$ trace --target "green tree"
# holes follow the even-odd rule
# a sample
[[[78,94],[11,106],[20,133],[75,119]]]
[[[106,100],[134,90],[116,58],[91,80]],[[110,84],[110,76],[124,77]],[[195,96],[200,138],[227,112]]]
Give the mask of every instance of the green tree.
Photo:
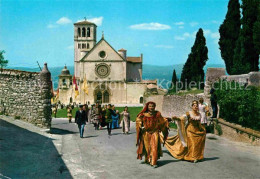
[[[175,69],[174,69],[172,77],[172,79],[170,87],[168,93],[176,93],[177,89],[176,91],[176,87],[178,86],[178,81],[179,81],[177,77]]]
[[[190,53],[186,62],[184,65],[181,76],[181,82],[183,83],[183,88],[182,89],[190,88],[189,87],[190,82],[196,82],[197,86],[196,87],[204,88],[204,85],[200,86],[200,82],[204,82],[204,76],[205,76],[203,68],[205,66],[206,62],[208,59],[208,49],[206,45],[206,40],[203,34],[203,30],[200,28],[197,33],[196,36],[196,38],[193,46],[191,49],[191,53]],[[184,85],[184,84],[188,84],[186,85]]]
[[[3,50],[1,51],[0,52],[0,68],[6,67],[8,63],[8,60],[5,60],[4,55],[2,55],[6,52]]]
[[[260,53],[260,3],[258,3],[258,7],[257,20],[254,24],[253,31],[253,38],[254,46],[258,54]]]
[[[238,42],[236,43],[237,45],[235,49],[235,53],[233,61],[235,65],[234,66],[232,70],[232,74],[239,74],[248,73],[252,71],[259,71],[259,52],[257,52],[257,50],[254,45],[255,44],[253,38],[253,32],[254,26],[257,21],[258,12],[259,4],[259,0],[242,0],[242,28],[240,31]]]
[[[228,74],[232,74],[233,61],[234,51],[236,44],[236,42],[239,36],[240,28],[241,24],[240,19],[240,7],[239,0],[230,0],[228,6],[228,10],[224,21],[221,25],[219,29],[220,36],[219,43],[222,59],[224,60],[226,67],[227,72]]]

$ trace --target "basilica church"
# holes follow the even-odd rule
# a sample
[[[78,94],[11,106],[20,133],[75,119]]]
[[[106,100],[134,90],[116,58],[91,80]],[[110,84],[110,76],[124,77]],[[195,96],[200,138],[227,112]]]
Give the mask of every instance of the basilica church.
[[[62,104],[67,104],[75,102],[79,104],[92,103],[98,102],[102,103],[123,104],[142,104],[143,100],[144,94],[149,91],[153,93],[158,93],[157,80],[142,80],[142,69],[143,55],[133,57],[127,55],[127,50],[124,49],[116,50],[105,40],[104,34],[102,34],[102,38],[97,42],[96,38],[97,32],[97,25],[84,19],[84,21],[74,23],[74,74],[72,75],[66,67],[66,65],[59,76],[59,92],[58,99]]]

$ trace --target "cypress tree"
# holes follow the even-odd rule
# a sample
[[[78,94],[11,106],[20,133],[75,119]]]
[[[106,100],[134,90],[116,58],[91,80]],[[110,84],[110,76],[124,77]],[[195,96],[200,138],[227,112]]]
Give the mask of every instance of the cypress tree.
[[[243,14],[242,21],[242,29],[240,30],[239,41],[237,44],[235,51],[235,55],[233,60],[235,65],[232,71],[233,74],[243,74],[248,73],[252,71],[259,71],[259,54],[256,49],[254,45],[255,45],[253,38],[253,32],[254,26],[257,20],[258,13],[259,1],[257,0],[242,0],[242,16]]]
[[[186,80],[187,82],[188,87],[191,81],[192,83],[192,81],[197,83],[197,87],[204,87],[204,84],[203,86],[199,86],[200,82],[204,82],[204,76],[205,76],[203,68],[205,66],[206,62],[208,59],[208,49],[206,45],[206,40],[203,34],[203,30],[200,28],[197,32],[195,41],[188,58],[183,68],[181,76],[181,82],[184,84],[185,84]],[[185,85],[183,85],[185,87],[181,88],[186,90]]]
[[[5,60],[4,55],[2,55],[6,52],[3,50],[1,51],[0,52],[0,67],[1,69],[7,66],[8,62],[8,60]]]
[[[227,72],[228,74],[232,74],[231,70],[233,66],[233,61],[234,51],[239,34],[241,24],[240,19],[240,7],[239,0],[230,0],[228,4],[228,10],[224,21],[221,25],[219,29],[220,37],[219,41],[219,45],[221,53],[221,56],[225,63]]]
[[[256,50],[257,53],[260,54],[260,3],[258,3],[258,9],[257,16],[257,20],[254,24],[253,31],[253,38],[254,46]]]
[[[168,93],[175,93],[177,91],[176,88],[178,86],[177,82],[178,84],[178,80],[175,69],[174,69],[172,77],[172,79],[170,87]]]

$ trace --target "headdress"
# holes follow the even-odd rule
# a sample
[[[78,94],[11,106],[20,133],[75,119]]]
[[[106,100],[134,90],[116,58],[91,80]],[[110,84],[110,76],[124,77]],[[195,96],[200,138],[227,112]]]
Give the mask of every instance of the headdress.
[[[155,108],[156,107],[156,103],[155,103],[151,101],[150,101],[146,103],[143,109],[137,116],[139,116],[139,115],[144,113],[148,111],[148,105],[150,104],[154,104]]]

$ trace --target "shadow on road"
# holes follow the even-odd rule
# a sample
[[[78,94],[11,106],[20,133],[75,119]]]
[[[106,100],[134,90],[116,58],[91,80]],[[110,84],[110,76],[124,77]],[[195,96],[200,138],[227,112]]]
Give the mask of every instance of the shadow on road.
[[[209,158],[204,158],[203,161],[210,161],[219,159],[219,157],[213,157]]]
[[[72,177],[65,164],[53,143],[51,138],[38,134],[17,126],[0,119],[0,135],[2,139],[0,145],[0,174],[7,177],[12,178],[66,178],[70,179]]]
[[[86,136],[82,138],[89,138],[98,137],[98,135],[93,135],[95,136]]]
[[[177,160],[173,158],[172,160],[158,160],[157,163],[158,167],[161,167],[165,165],[170,163],[177,162],[181,161],[182,160]]]
[[[74,134],[78,132],[75,132],[63,129],[55,128],[52,127],[49,132],[51,134],[65,135],[70,134]]]

